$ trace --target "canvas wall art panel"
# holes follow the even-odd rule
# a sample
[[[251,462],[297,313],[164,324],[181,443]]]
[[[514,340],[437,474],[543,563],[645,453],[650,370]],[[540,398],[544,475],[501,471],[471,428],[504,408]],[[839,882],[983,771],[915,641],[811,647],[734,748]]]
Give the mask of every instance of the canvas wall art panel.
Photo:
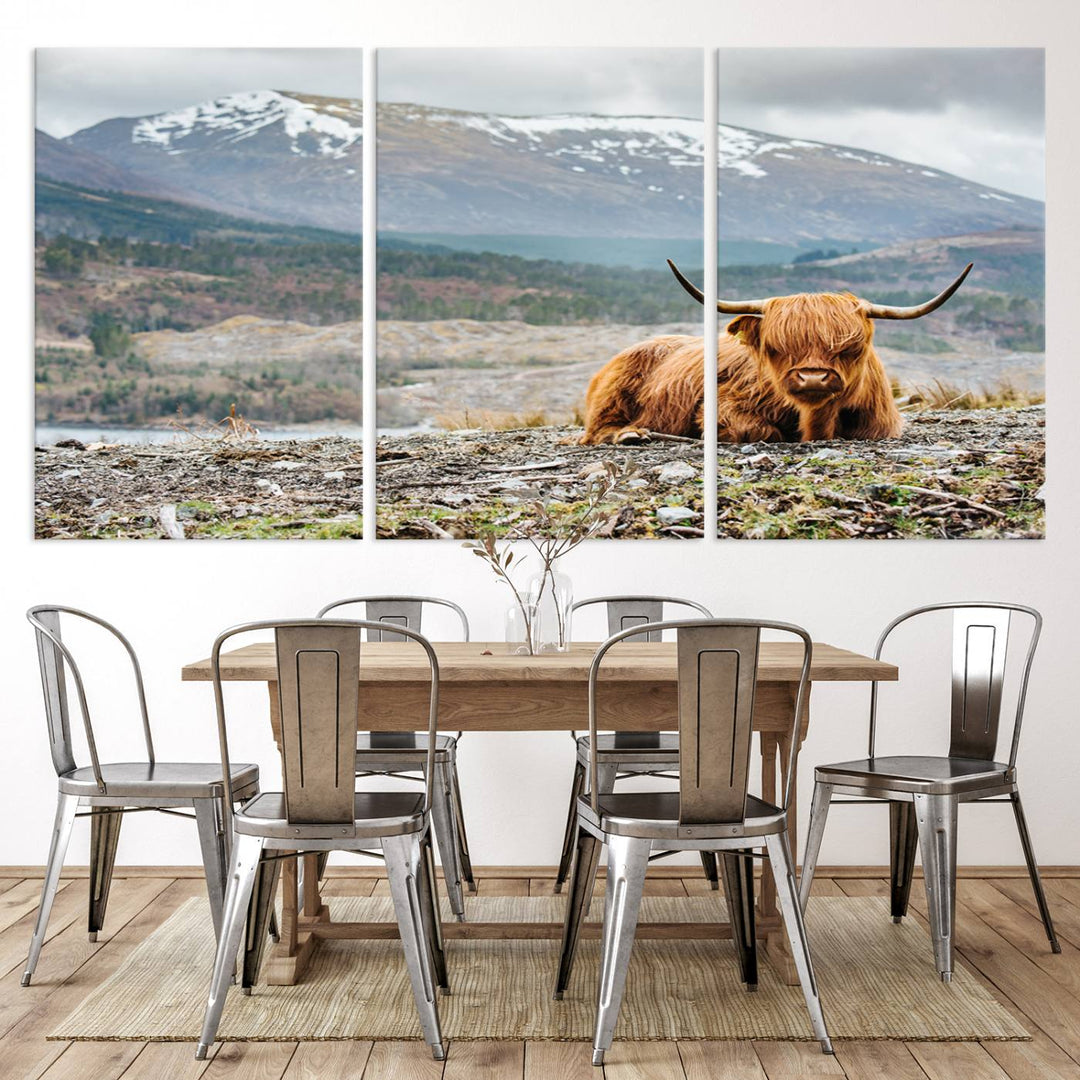
[[[719,51],[719,398],[718,535],[733,538],[1038,538],[1044,536],[1044,63],[1042,49],[764,49],[724,48]]]
[[[47,538],[355,537],[361,535],[361,413],[362,49],[135,49],[39,49],[36,60],[36,169],[35,534]]]
[[[487,532],[509,537],[537,527],[539,506],[564,521],[586,511],[601,483],[604,521],[599,534],[613,538],[702,536],[702,431],[674,436],[604,419],[604,386],[590,393],[591,381],[610,382],[613,358],[633,365],[636,345],[672,352],[701,332],[701,308],[678,287],[666,259],[700,275],[703,258],[703,52],[695,49],[379,49],[378,59],[378,536],[396,538],[473,538]],[[691,360],[701,382],[702,359]]]

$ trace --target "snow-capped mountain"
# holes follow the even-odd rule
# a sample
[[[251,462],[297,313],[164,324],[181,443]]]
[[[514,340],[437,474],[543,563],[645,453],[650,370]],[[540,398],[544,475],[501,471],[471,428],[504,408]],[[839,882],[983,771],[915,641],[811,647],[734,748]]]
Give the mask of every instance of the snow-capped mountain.
[[[173,156],[223,146],[234,146],[254,137],[266,129],[279,140],[287,140],[288,152],[301,156],[319,156],[339,159],[347,157],[351,147],[361,145],[362,115],[360,102],[302,96],[273,91],[253,91],[231,95],[185,108],[139,119],[132,128],[131,141],[136,146],[149,144]]]
[[[730,239],[796,243],[823,240],[886,243],[915,238],[967,234],[1002,228],[1043,227],[1044,203],[995,189],[944,172],[868,150],[781,136],[723,125],[719,129],[720,231]]]
[[[379,107],[379,228],[412,232],[531,233],[565,235],[678,237],[701,235],[703,123],[668,117],[566,115],[515,117],[449,111],[406,104],[384,104]],[[721,238],[792,244],[822,240],[883,243],[909,238],[1042,224],[1043,204],[882,154],[722,125],[719,129]]]
[[[219,211],[274,221],[360,232],[361,224],[362,103],[287,91],[260,90],[233,94],[180,109],[143,117],[110,119],[74,134],[64,141],[77,150],[92,153],[165,188],[185,190],[189,200]]]
[[[565,115],[519,117],[459,111],[405,103],[381,103],[378,109],[380,230],[425,233],[667,238],[699,236],[702,229],[703,123],[678,117]],[[111,166],[145,194],[156,185],[213,209],[286,223],[360,231],[361,103],[284,91],[260,90],[235,94],[161,114],[105,121],[62,140],[70,148]],[[780,136],[724,125],[719,128],[721,238],[790,244],[836,241],[888,243],[906,239],[1043,225],[1043,203],[871,151]],[[52,143],[38,170],[71,182],[72,166]]]

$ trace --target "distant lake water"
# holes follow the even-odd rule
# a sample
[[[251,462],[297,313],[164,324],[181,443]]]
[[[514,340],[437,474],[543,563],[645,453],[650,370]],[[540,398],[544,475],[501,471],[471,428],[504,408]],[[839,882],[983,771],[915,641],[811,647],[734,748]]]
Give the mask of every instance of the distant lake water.
[[[63,439],[76,439],[86,444],[97,442],[132,444],[158,444],[171,442],[181,434],[169,428],[131,428],[90,425],[58,425],[38,424],[35,428],[35,441],[37,445],[52,445]],[[270,441],[279,441],[293,439],[308,439],[336,436],[358,439],[362,438],[363,429],[357,425],[329,428],[305,428],[260,429],[259,438]],[[380,433],[391,434],[404,434],[418,429],[395,429]]]

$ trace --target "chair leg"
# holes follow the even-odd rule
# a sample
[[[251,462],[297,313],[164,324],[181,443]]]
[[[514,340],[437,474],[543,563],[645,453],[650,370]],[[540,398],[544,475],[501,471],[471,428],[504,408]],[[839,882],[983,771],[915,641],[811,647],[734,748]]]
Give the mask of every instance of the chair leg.
[[[796,885],[793,863],[786,831],[766,836],[766,849],[775,883],[778,903],[814,1033],[824,1053],[832,1055],[833,1049],[826,1027]]]
[[[593,1043],[593,1065],[602,1065],[606,1051],[610,1048],[622,1003],[629,961],[634,941],[651,845],[649,840],[620,836],[609,836],[603,936],[596,1025]]]
[[[448,774],[450,789],[450,803],[454,818],[459,868],[461,879],[471,892],[475,893],[477,889],[471,861],[461,797],[461,792],[455,755],[451,758]]]
[[[412,834],[382,838],[383,852],[407,967],[424,1039],[431,1047],[434,1060],[444,1060],[445,1056],[434,990],[434,977],[431,960],[431,946],[424,929],[419,892],[421,849],[419,834]]]
[[[618,777],[618,766],[614,764],[599,764],[597,771],[597,786],[599,794],[611,794],[614,790],[615,784]]]
[[[915,794],[914,807],[918,830],[927,899],[928,915],[934,946],[935,964],[943,982],[951,981],[953,966],[953,933],[955,922],[957,810],[959,802],[955,796]]]
[[[251,895],[247,910],[241,985],[242,993],[249,996],[253,986],[257,981],[264,954],[267,938],[272,936],[270,929],[271,919],[274,915],[273,905],[277,887],[281,861],[277,859],[261,859],[256,869]]]
[[[433,971],[436,983],[445,996],[450,993],[442,930],[434,857],[429,828],[422,838],[419,868],[418,892],[425,933],[430,946]]]
[[[833,786],[819,781],[815,784],[808,825],[808,832],[799,885],[799,896],[800,910],[805,912],[810,893],[832,796]]]
[[[229,873],[223,909],[222,930],[218,942],[210,988],[202,1031],[195,1055],[197,1060],[204,1060],[217,1034],[228,988],[234,975],[237,953],[243,933],[250,901],[263,850],[263,838],[239,834],[233,840]]]
[[[96,942],[98,933],[103,927],[123,817],[123,809],[93,808],[91,812],[90,835],[88,935],[89,942]]]
[[[1021,802],[1019,791],[1013,791],[1010,796],[1017,826],[1035,897],[1049,942],[1053,953],[1061,953],[1061,948],[1056,936],[1049,908],[1042,884],[1040,875]]]
[[[758,973],[754,902],[753,865],[752,859],[732,850],[719,853],[724,877],[724,889],[740,970],[741,980],[749,991],[757,991]]]
[[[577,832],[576,857],[573,862],[557,980],[553,996],[555,1000],[561,1000],[568,985],[577,949],[581,929],[588,911],[597,873],[601,846],[601,841],[585,829],[579,828]]]
[[[915,818],[915,808],[913,803],[892,800],[889,804],[890,824],[890,892],[891,914],[894,923],[899,923],[907,913],[918,839],[918,830]]]
[[[35,970],[45,938],[48,923],[70,837],[72,827],[79,801],[78,796],[59,793],[46,870],[39,906],[26,965],[21,981],[23,987],[28,986]]]
[[[266,925],[268,935],[271,941],[276,944],[280,939],[279,929],[276,911],[272,898]],[[226,854],[225,862],[226,866],[225,871],[227,873],[229,843],[231,842],[231,821],[222,831],[224,846]],[[257,782],[253,790],[246,799],[242,800],[242,804],[245,805],[259,795],[260,789]],[[321,877],[325,869],[325,857],[319,873]],[[225,873],[222,875],[222,892],[224,892],[225,882]],[[228,815],[223,819],[228,821]]]
[[[431,820],[437,843],[443,870],[444,878],[451,909],[459,921],[464,921],[465,915],[463,892],[457,853],[457,848],[446,765],[436,763],[434,769],[434,781],[432,787]]]
[[[708,851],[700,851],[700,857],[705,877],[709,881],[711,889],[715,891],[719,891],[719,874],[716,853]]]
[[[200,798],[193,801],[208,896],[215,935],[220,938],[228,864],[225,827],[222,817],[222,804],[219,798]]]
[[[580,760],[576,760],[572,783],[567,819],[562,848],[554,889],[556,893],[560,892],[571,871],[577,836],[577,800],[584,793],[586,780],[586,767]]]

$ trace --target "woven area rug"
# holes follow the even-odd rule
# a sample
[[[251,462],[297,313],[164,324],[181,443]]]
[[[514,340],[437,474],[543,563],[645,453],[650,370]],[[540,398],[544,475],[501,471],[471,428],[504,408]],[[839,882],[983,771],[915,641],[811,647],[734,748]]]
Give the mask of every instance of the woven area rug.
[[[948,986],[936,977],[928,934],[913,920],[892,924],[886,902],[878,898],[813,898],[807,923],[827,1022],[833,1039],[966,1040],[1026,1040],[1030,1036],[968,971],[960,966]],[[691,1039],[811,1040],[801,989],[780,984],[766,960],[760,964],[760,991],[748,994],[740,985],[734,951],[730,941],[641,939],[636,943],[616,1038],[632,1040]],[[256,986],[249,998],[230,990],[220,1030],[223,1041],[247,1041],[416,1038],[420,1033],[399,941],[323,941],[301,985],[287,987]],[[446,947],[452,994],[438,1000],[444,1035],[450,1039],[592,1039],[599,942],[582,941],[572,982],[563,1002],[551,1000],[560,942],[553,940],[449,941]],[[213,957],[213,939],[206,902],[193,898],[145,940],[107,981],[93,991],[48,1038],[68,1040],[194,1040],[200,1031]],[[467,917],[477,921],[561,921],[565,898],[468,898]],[[716,897],[647,898],[643,901],[642,921],[714,921],[727,915]],[[330,898],[334,919],[365,921],[393,920],[391,900],[378,898]]]

